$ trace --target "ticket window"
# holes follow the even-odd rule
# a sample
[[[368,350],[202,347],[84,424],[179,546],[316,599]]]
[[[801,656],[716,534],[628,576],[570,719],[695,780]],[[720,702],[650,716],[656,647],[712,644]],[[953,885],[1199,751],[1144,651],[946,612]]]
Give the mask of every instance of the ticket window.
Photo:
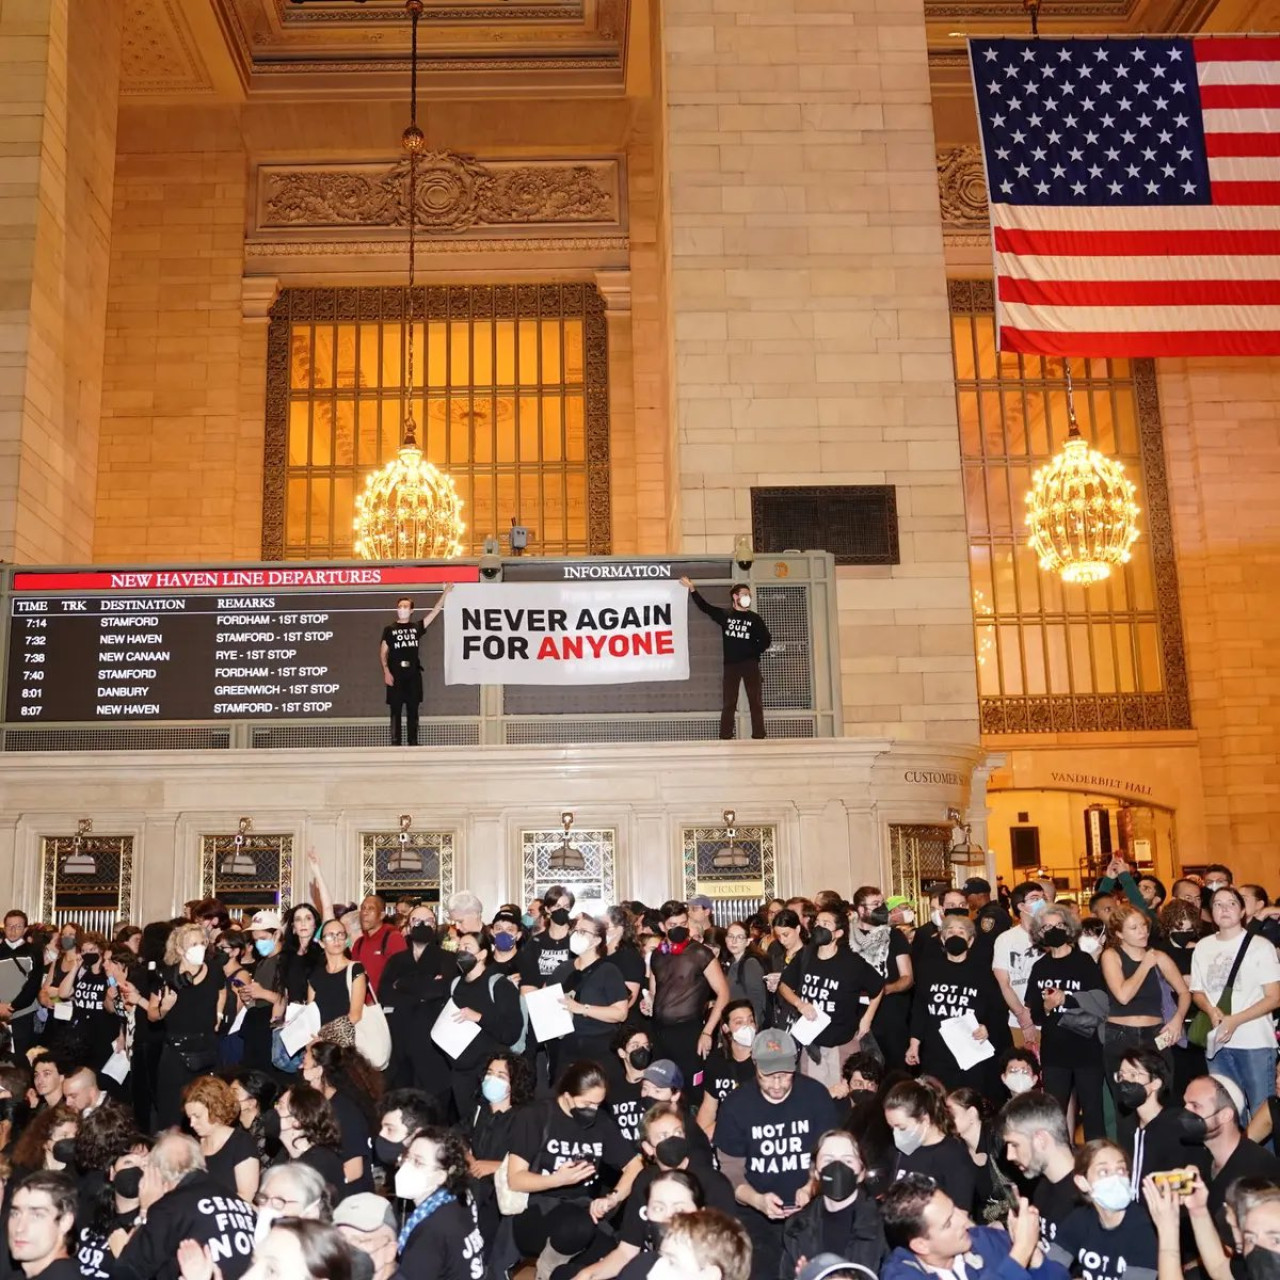
[[[44,837],[41,842],[41,894],[40,919],[56,925],[77,924],[83,929],[111,937],[119,924],[131,919],[134,846],[132,836],[102,836],[82,833],[72,837]]]
[[[223,902],[231,914],[251,914],[264,909],[288,910],[292,904],[294,844],[293,836],[238,832],[233,835],[206,835],[202,837],[200,892],[202,898],[216,898]]]
[[[390,910],[398,900],[428,902],[438,907],[453,894],[455,832],[414,830],[406,828],[396,832],[367,832],[361,834],[361,895],[378,894]]]
[[[615,829],[557,828],[524,830],[521,834],[522,850],[522,906],[535,898],[542,898],[552,885],[562,885],[575,895],[575,910],[598,916],[615,901],[616,849],[616,833]]]
[[[778,894],[776,851],[778,830],[772,825],[740,825],[727,820],[723,825],[686,827],[682,831],[683,868],[683,893],[685,900],[702,894],[713,901],[712,918],[718,926],[723,927],[754,915],[764,903]]]

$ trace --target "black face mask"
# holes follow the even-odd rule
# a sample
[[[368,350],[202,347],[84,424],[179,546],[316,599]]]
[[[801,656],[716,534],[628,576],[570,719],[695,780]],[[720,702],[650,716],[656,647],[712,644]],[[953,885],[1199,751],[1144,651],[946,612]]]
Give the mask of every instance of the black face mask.
[[[478,957],[470,952],[458,952],[455,956],[456,967],[461,974],[465,975],[471,972],[475,967],[477,963]]]
[[[689,937],[689,931],[687,927],[681,926],[677,926],[667,930],[667,940],[673,944],[679,945],[687,941]]]
[[[845,1200],[854,1193],[858,1185],[858,1177],[853,1168],[843,1162],[837,1161],[826,1166],[819,1175],[819,1182],[822,1193],[829,1199],[837,1202]]]
[[[1051,949],[1066,945],[1069,940],[1066,930],[1060,926],[1056,926],[1043,933],[1041,945],[1047,949]]]
[[[968,942],[963,936],[953,935],[947,938],[944,943],[944,947],[948,954],[955,956],[960,956],[966,953],[968,949]]]
[[[628,1060],[633,1069],[641,1071],[648,1067],[652,1059],[652,1049],[648,1047],[641,1047],[631,1050],[628,1054]]]
[[[1254,1246],[1244,1257],[1244,1269],[1248,1280],[1280,1280],[1280,1253],[1260,1246]]]
[[[881,906],[870,911],[867,916],[867,919],[870,924],[877,927],[887,925],[890,918],[890,909],[886,906]]]
[[[1170,933],[1170,939],[1176,945],[1184,948],[1196,940],[1197,934],[1196,930],[1175,930]]]
[[[951,916],[963,917],[968,918],[969,912],[967,908],[963,907],[954,907],[950,908],[946,908],[943,912],[944,917]]]
[[[651,1252],[659,1254],[668,1229],[667,1224],[661,1224],[650,1221],[647,1225],[646,1233],[651,1246]],[[1270,1280],[1270,1276],[1265,1279]]]
[[[87,970],[91,971],[95,969],[99,963],[100,957],[98,953],[90,953],[83,955],[82,959],[83,967]]]
[[[570,914],[568,910],[564,908],[558,908],[550,914],[550,919],[551,923],[559,927],[568,925],[570,921]]]
[[[1136,1111],[1147,1099],[1147,1093],[1145,1085],[1129,1081],[1121,1081],[1116,1083],[1115,1096],[1121,1109],[1130,1112]]]
[[[139,1198],[143,1169],[136,1167],[127,1167],[117,1171],[111,1180],[111,1184],[116,1194],[124,1200],[133,1200]]]
[[[596,1121],[599,1109],[596,1105],[589,1106],[576,1106],[570,1108],[569,1114],[576,1124],[585,1129],[593,1127]]]
[[[436,930],[430,925],[423,923],[415,923],[410,930],[410,940],[415,944],[424,946],[431,945],[436,941]]]
[[[394,1142],[379,1134],[374,1137],[374,1151],[377,1161],[385,1167],[394,1168],[403,1152],[405,1144],[401,1142]]]
[[[70,1138],[59,1140],[52,1144],[51,1153],[53,1158],[66,1166],[71,1167],[75,1165],[75,1140]]]
[[[657,1143],[654,1148],[656,1157],[660,1164],[669,1169],[677,1168],[689,1155],[690,1145],[687,1138],[673,1135]]]
[[[822,926],[816,926],[811,934],[811,940],[815,946],[821,947],[827,945],[832,942],[833,938],[832,932],[828,929]]]
[[[1204,1118],[1189,1111],[1184,1111],[1179,1117],[1180,1136],[1183,1144],[1197,1145],[1202,1143],[1206,1140],[1208,1135],[1207,1124]]]

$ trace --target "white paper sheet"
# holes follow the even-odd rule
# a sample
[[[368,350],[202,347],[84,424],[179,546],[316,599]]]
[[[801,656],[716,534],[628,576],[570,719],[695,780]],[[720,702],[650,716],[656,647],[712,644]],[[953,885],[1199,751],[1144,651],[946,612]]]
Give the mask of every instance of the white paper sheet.
[[[816,1017],[811,1020],[806,1018],[802,1015],[798,1017],[790,1027],[790,1033],[798,1044],[806,1046],[811,1044],[831,1023],[831,1018],[824,1008],[816,1008]]]
[[[100,1074],[104,1075],[120,1084],[124,1082],[130,1071],[130,1060],[124,1052],[117,1050],[111,1056],[100,1070]]]
[[[292,1057],[305,1047],[313,1039],[320,1029],[321,1023],[320,1013],[317,1005],[313,1003],[298,1006],[298,1012],[287,1020],[280,1032],[281,1042],[288,1054]]]
[[[71,1021],[74,1016],[74,1003],[70,1000],[61,1000],[52,1007],[52,1016],[55,1021]]]
[[[432,1029],[431,1036],[434,1043],[450,1058],[456,1060],[480,1033],[479,1025],[471,1020],[455,1021],[454,1016],[459,1010],[451,998],[443,1008]]]
[[[994,1056],[995,1051],[989,1039],[978,1041],[973,1038],[973,1033],[979,1025],[973,1012],[969,1011],[961,1015],[944,1020],[939,1025],[939,1031],[944,1042],[951,1052],[960,1070],[966,1070]]]
[[[1218,1042],[1218,1031],[1217,1027],[1213,1027],[1208,1034],[1206,1040],[1205,1053],[1206,1061],[1212,1061],[1222,1047]]]
[[[244,1021],[247,1010],[247,1006],[241,1005],[233,1021],[228,1030],[227,1035],[236,1035],[240,1030]]]
[[[572,1034],[574,1029],[573,1016],[560,1003],[565,994],[562,985],[558,983],[529,993],[525,997],[531,1027],[538,1042],[543,1043]]]

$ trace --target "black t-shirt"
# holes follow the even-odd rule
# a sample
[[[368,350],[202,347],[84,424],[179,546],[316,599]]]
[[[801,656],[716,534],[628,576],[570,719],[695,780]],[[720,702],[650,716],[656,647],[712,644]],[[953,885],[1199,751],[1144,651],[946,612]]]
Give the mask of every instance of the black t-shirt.
[[[206,966],[198,975],[180,975],[176,970],[167,972],[165,978],[176,994],[176,1001],[162,1021],[168,1037],[196,1034],[214,1035],[216,1028],[216,1013],[219,996],[225,989],[220,973]],[[191,976],[198,977],[199,981],[183,986],[178,980],[179,976],[184,978]]]
[[[317,966],[310,975],[310,985],[319,1011],[322,1026],[344,1016],[349,1016],[351,1005],[351,994],[348,988],[348,966],[350,970],[350,980],[353,984],[357,976],[365,976],[365,968],[358,962],[353,962],[336,973],[329,972],[324,965]]]
[[[1078,1054],[1087,1048],[1088,1040],[1060,1026],[1060,1016],[1064,1009],[1076,1007],[1075,996],[1082,992],[1101,989],[1103,984],[1099,965],[1094,959],[1074,948],[1065,956],[1059,959],[1045,954],[1035,961],[1028,976],[1025,1000],[1033,1021],[1042,1032],[1042,1054],[1047,1054],[1052,1063],[1063,1063],[1074,1052]],[[1045,1008],[1044,990],[1054,987],[1061,989],[1066,996],[1064,1002],[1052,1011]]]
[[[638,1143],[640,1138],[640,1125],[648,1109],[647,1103],[641,1098],[642,1080],[632,1084],[624,1078],[608,1087],[607,1104],[622,1135],[631,1143]]]
[[[801,998],[830,1015],[831,1023],[813,1042],[816,1047],[840,1047],[853,1039],[866,1004],[880,993],[884,986],[884,978],[860,956],[841,946],[830,959],[822,959],[816,952],[804,951],[792,961],[782,975],[782,981]],[[889,955],[892,960],[894,949],[891,940]]]
[[[738,1087],[720,1106],[715,1127],[715,1147],[727,1156],[745,1158],[745,1181],[759,1193],[776,1193],[784,1204],[794,1204],[796,1192],[807,1182],[814,1145],[823,1132],[838,1125],[837,1108],[827,1089],[815,1080],[796,1073],[790,1095],[778,1104],[764,1098],[756,1081]]]
[[[486,1102],[481,1102],[473,1116],[469,1137],[469,1142],[472,1153],[477,1160],[490,1161],[501,1160],[510,1148],[510,1134],[512,1125],[523,1108],[514,1108],[499,1112],[493,1111]]]
[[[693,603],[722,629],[723,661],[729,664],[758,660],[772,643],[770,632],[759,614],[751,610],[726,610],[710,604],[695,590],[691,595]]]
[[[1275,1180],[1280,1179],[1280,1159],[1250,1139],[1242,1137],[1228,1161],[1208,1185],[1209,1208],[1216,1221],[1224,1243],[1230,1243],[1232,1238],[1227,1228],[1223,1212],[1226,1189],[1239,1177],[1260,1177]]]
[[[422,619],[412,619],[407,623],[395,623],[384,628],[381,642],[388,647],[387,665],[393,674],[407,670],[421,671],[419,643],[425,631]]]
[[[520,986],[540,989],[557,981],[555,976],[565,963],[573,959],[569,944],[569,933],[560,939],[553,939],[545,932],[525,943],[520,952]]]
[[[585,1161],[597,1166],[597,1176],[572,1186],[551,1188],[537,1194],[555,1198],[580,1198],[599,1194],[599,1171],[603,1166],[619,1172],[637,1155],[635,1147],[623,1137],[607,1107],[601,1107],[592,1126],[585,1127],[563,1112],[557,1099],[549,1099],[523,1109],[512,1126],[510,1151],[525,1159],[531,1172],[550,1173],[565,1165]]]
[[[115,1271],[115,1258],[108,1245],[109,1236],[117,1229],[131,1230],[136,1220],[137,1211],[122,1215],[115,1215],[107,1222],[105,1230],[100,1230],[91,1225],[83,1227],[76,1238],[76,1260],[78,1264],[78,1275],[85,1280],[110,1280]],[[47,1270],[40,1275],[58,1274]]]
[[[641,1249],[655,1247],[655,1242],[650,1234],[647,1213],[647,1200],[651,1184],[663,1171],[657,1164],[647,1163],[634,1180],[631,1192],[627,1199],[618,1237],[619,1241]],[[712,1167],[707,1161],[690,1155],[686,1171],[696,1179],[702,1188],[707,1207],[719,1210],[735,1218],[740,1216],[733,1189],[726,1178]]]
[[[1031,1197],[1031,1202],[1040,1214],[1040,1231],[1042,1243],[1046,1248],[1055,1242],[1059,1228],[1080,1206],[1081,1200],[1072,1175],[1068,1174],[1056,1183],[1042,1175],[1037,1181]]]
[[[312,1146],[300,1156],[296,1157],[297,1161],[309,1165],[321,1175],[330,1191],[332,1201],[336,1203],[348,1194],[343,1165],[343,1158],[330,1147]]]
[[[252,1135],[239,1124],[235,1123],[229,1136],[218,1152],[206,1156],[206,1168],[210,1176],[218,1182],[224,1191],[232,1195],[238,1194],[235,1176],[236,1166],[248,1160],[258,1161],[257,1145]]]
[[[359,1158],[362,1162],[361,1173],[358,1178],[345,1184],[347,1195],[374,1191],[370,1167],[372,1139],[369,1123],[359,1105],[347,1094],[336,1092],[330,1101],[339,1125],[341,1138],[340,1151],[342,1163]]]
[[[643,957],[634,946],[621,946],[608,957],[619,971],[625,983],[635,984],[642,992],[647,985],[647,971]],[[632,1008],[638,1008],[638,1002]]]
[[[1052,1250],[1052,1259],[1069,1268],[1081,1280],[1150,1280],[1154,1280],[1157,1267],[1157,1241],[1154,1227],[1143,1209],[1136,1205],[1130,1207],[1117,1227],[1108,1230],[1102,1223],[1096,1209],[1089,1205],[1078,1208],[1060,1224]]]
[[[62,1258],[54,1261],[38,1274],[38,1280],[82,1280],[84,1273],[77,1261],[70,1258]]]
[[[455,1199],[441,1206],[420,1223],[409,1237],[399,1259],[399,1265],[404,1274],[418,1280],[481,1280],[485,1269],[484,1243],[472,1209]]]
[[[104,999],[108,983],[100,962],[92,971],[82,965],[77,972],[73,985],[73,998],[74,1004],[73,1023],[81,1025],[91,1022],[95,1015],[104,1014]]]
[[[625,999],[629,996],[621,974],[611,959],[601,958],[582,970],[576,969],[573,962],[565,963],[553,976],[549,985],[559,982],[567,993],[571,992],[578,1003],[598,1009]],[[617,1033],[618,1024],[579,1014],[573,1014],[574,1028],[576,1036],[612,1036]]]
[[[754,1063],[749,1056],[741,1062],[736,1061],[722,1049],[715,1049],[709,1057],[704,1070],[703,1081],[704,1093],[713,1097],[719,1105],[738,1087],[756,1077]]]
[[[956,1137],[944,1136],[941,1142],[930,1145],[922,1145],[910,1154],[899,1153],[895,1177],[900,1178],[912,1173],[930,1176],[947,1192],[954,1204],[968,1212],[972,1212],[977,1178],[977,1168],[964,1142]]]

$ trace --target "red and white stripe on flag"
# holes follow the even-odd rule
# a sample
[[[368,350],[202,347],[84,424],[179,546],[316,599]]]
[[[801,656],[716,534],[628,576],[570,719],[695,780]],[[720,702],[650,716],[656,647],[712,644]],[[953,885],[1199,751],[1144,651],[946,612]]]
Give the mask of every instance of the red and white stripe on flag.
[[[1068,356],[1280,355],[1280,37],[1198,37],[1191,39],[1198,106],[1190,93],[1182,107],[1201,116],[1210,195],[1209,203],[1124,203],[1086,197],[1075,203],[1004,200],[992,185],[995,136],[984,121],[1000,347],[1009,351]],[[1078,108],[1081,88],[1098,100],[1092,110],[1114,110],[1119,88],[1133,117],[1136,142],[1125,132],[1139,154],[1113,157],[1117,165],[1149,155],[1139,120],[1147,120],[1132,79],[1111,77],[1110,99],[1096,93],[1100,80],[1079,81],[1073,105]],[[1057,145],[1066,153],[1073,143],[1088,150],[1084,140],[1065,128]],[[1158,84],[1148,76],[1144,93],[1168,91],[1168,77]],[[1079,112],[1077,128],[1089,139],[1090,114]],[[1127,118],[1116,110],[1120,129]]]

